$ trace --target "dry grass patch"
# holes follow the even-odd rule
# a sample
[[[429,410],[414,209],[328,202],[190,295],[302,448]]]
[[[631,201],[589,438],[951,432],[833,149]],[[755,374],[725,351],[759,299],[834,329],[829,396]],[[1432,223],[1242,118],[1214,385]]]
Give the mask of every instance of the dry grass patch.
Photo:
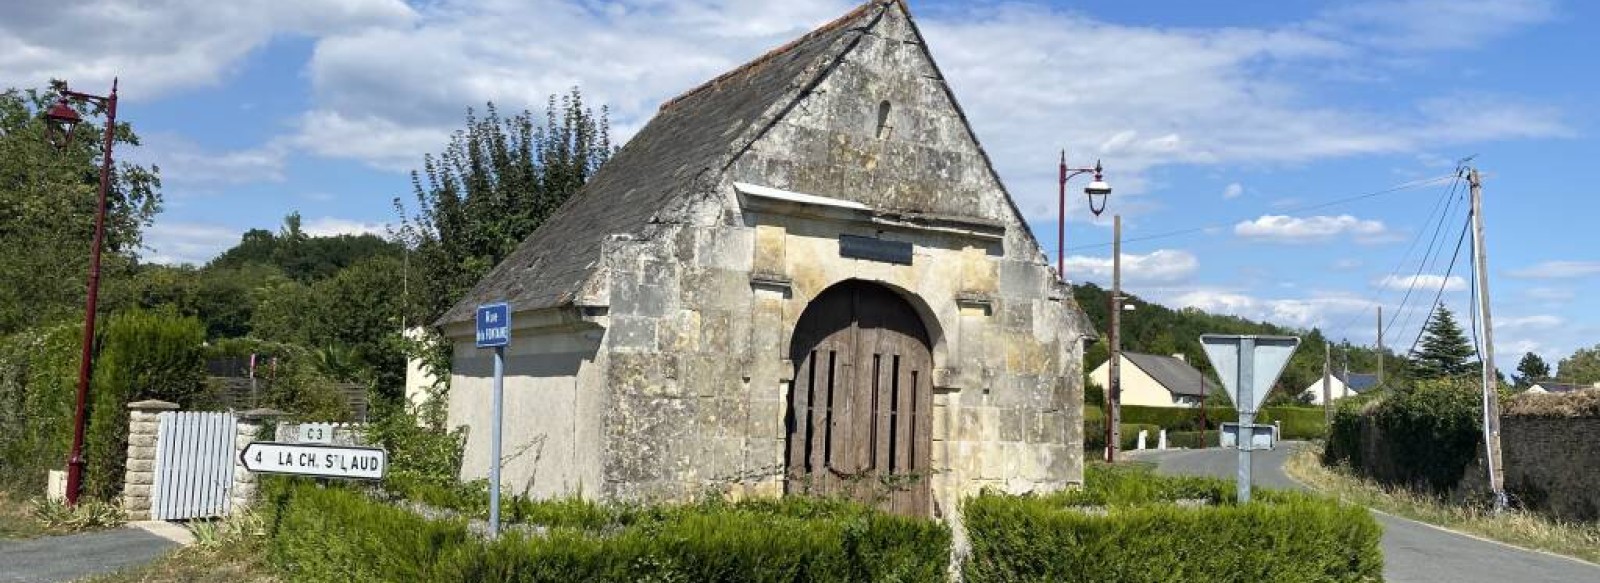
[[[1505,401],[1503,414],[1510,416],[1553,417],[1600,417],[1600,389],[1587,389],[1566,393],[1521,393]]]
[[[25,498],[7,490],[0,489],[0,539],[15,539],[30,538],[65,533],[64,529],[50,527],[35,517],[33,505]]]
[[[1321,445],[1303,448],[1291,455],[1284,469],[1290,476],[1315,490],[1350,503],[1520,547],[1550,552],[1600,563],[1600,524],[1563,522],[1523,510],[1512,510],[1496,514],[1488,506],[1455,504],[1405,489],[1389,487],[1353,475],[1342,469],[1321,465]]]

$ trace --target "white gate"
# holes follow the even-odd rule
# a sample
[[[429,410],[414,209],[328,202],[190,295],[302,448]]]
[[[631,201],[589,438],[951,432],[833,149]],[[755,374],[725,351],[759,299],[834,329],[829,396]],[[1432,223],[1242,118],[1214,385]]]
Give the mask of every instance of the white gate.
[[[228,513],[230,489],[233,481],[235,457],[234,443],[237,420],[231,412],[164,412],[159,415],[159,423],[154,481],[152,488],[151,517],[157,520],[185,519],[223,516]]]

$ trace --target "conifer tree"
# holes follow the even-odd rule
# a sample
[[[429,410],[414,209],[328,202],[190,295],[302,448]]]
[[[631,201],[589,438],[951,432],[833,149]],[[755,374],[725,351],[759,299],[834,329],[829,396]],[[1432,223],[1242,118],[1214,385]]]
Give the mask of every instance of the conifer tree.
[[[1517,388],[1529,388],[1536,380],[1550,378],[1550,366],[1538,355],[1528,351],[1520,360],[1517,367]]]
[[[1418,350],[1411,355],[1411,368],[1418,379],[1448,378],[1470,375],[1476,366],[1472,358],[1476,352],[1451,312],[1444,305],[1440,304],[1427,324]]]

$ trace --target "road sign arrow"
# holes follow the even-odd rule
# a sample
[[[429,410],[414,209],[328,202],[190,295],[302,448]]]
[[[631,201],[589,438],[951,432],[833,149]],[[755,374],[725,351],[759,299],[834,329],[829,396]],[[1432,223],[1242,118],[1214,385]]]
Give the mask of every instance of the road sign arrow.
[[[1275,384],[1300,342],[1299,338],[1284,336],[1250,336],[1205,334],[1200,339],[1204,350],[1233,402],[1240,411],[1253,413],[1259,409],[1271,387]]]
[[[241,451],[240,462],[250,472],[355,479],[381,479],[387,471],[387,457],[385,451],[378,448],[292,443],[262,442],[251,442]]]

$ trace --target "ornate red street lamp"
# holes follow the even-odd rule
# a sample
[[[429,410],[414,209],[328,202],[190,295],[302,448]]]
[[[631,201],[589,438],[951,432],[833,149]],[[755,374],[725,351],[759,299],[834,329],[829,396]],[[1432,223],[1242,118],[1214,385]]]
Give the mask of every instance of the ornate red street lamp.
[[[1093,168],[1069,168],[1066,163],[1064,149],[1061,155],[1059,170],[1059,195],[1058,208],[1059,212],[1058,229],[1058,274],[1062,281],[1066,281],[1064,266],[1064,246],[1066,187],[1068,180],[1081,174],[1093,173],[1093,180],[1084,190],[1091,212],[1097,217],[1105,210],[1108,197],[1111,193],[1111,187],[1103,178],[1103,168],[1098,160]]]
[[[93,346],[105,218],[112,166],[112,151],[116,121],[117,83],[115,78],[109,96],[100,96],[72,91],[63,84],[58,101],[44,113],[47,140],[59,150],[66,148],[81,118],[70,102],[88,102],[104,107],[106,119],[95,224],[87,289],[86,310],[77,388],[73,443],[68,463],[66,493],[68,505],[76,505],[80,494],[85,463],[82,453],[85,430],[85,409],[90,372],[92,368]]]

